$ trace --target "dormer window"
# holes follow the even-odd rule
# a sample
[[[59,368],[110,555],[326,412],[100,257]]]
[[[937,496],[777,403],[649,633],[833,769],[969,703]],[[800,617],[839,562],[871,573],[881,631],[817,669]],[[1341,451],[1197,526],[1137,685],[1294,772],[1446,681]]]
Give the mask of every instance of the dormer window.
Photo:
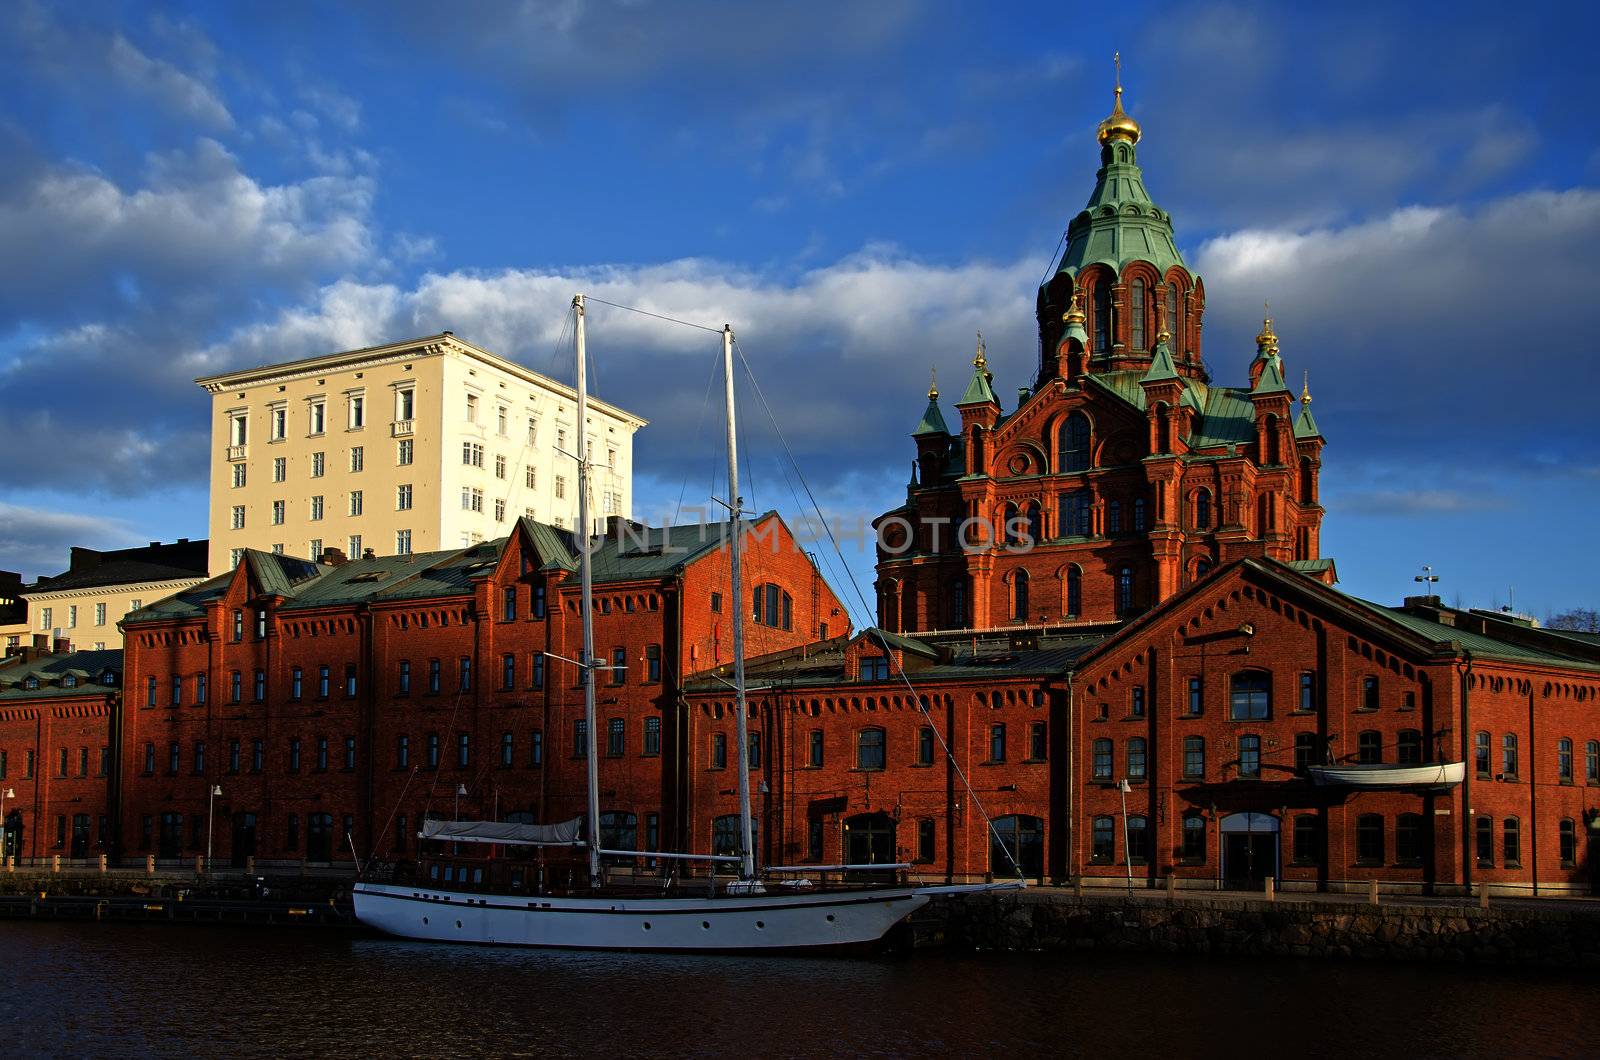
[[[61,683],[62,687],[67,688],[75,688],[78,684],[78,679],[76,675],[68,674],[63,676]]]
[[[884,656],[863,656],[860,660],[860,681],[887,681],[890,677],[890,660]]]
[[[117,676],[115,672],[111,670],[106,670],[101,674],[100,683],[107,686],[114,686],[117,682]]]

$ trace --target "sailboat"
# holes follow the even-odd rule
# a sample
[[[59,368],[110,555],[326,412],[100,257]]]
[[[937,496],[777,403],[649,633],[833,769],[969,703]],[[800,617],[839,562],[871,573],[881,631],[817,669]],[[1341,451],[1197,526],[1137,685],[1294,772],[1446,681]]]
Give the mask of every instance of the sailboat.
[[[578,949],[662,951],[797,951],[871,945],[937,895],[1021,887],[1022,880],[979,884],[921,885],[869,882],[822,887],[798,874],[828,871],[842,877],[910,868],[906,865],[788,866],[770,884],[757,874],[754,852],[744,654],[744,608],[733,607],[733,676],[738,753],[739,851],[737,855],[607,850],[600,843],[595,671],[608,668],[594,659],[587,452],[578,452],[578,481],[582,648],[579,660],[586,721],[587,811],[585,818],[553,825],[427,820],[418,838],[426,842],[586,850],[589,885],[549,894],[518,869],[485,888],[482,864],[431,864],[427,875],[412,883],[362,877],[353,887],[354,911],[361,922],[391,935],[430,941]],[[731,600],[742,600],[742,499],[739,495],[731,326],[722,329],[726,413],[728,506],[731,511]],[[686,879],[675,892],[606,883],[601,860],[605,855],[708,863],[712,870],[706,880]],[[587,405],[584,295],[574,296],[577,396],[576,437],[583,446]],[[717,879],[717,865],[737,866],[737,878]]]

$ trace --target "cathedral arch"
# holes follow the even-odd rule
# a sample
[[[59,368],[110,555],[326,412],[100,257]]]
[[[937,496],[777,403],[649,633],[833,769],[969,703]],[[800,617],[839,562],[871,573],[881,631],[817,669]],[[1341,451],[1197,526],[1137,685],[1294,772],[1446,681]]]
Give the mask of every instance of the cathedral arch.
[[[1075,473],[1089,470],[1093,462],[1093,425],[1087,414],[1081,410],[1074,410],[1062,422],[1057,432],[1057,473]]]
[[[1026,622],[1029,614],[1029,575],[1025,569],[1017,568],[1007,578],[1009,600],[1008,612],[1013,621]]]

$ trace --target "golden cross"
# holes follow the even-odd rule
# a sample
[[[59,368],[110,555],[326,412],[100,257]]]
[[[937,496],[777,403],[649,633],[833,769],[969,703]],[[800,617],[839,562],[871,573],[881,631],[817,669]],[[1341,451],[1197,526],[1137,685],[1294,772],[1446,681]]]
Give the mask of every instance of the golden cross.
[[[1116,71],[1115,83],[1117,92],[1121,93],[1120,76],[1120,50],[1114,53],[1114,64]]]

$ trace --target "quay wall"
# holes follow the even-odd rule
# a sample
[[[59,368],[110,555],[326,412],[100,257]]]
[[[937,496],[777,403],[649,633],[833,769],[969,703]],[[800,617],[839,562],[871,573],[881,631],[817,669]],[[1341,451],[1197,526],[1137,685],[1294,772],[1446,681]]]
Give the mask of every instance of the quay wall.
[[[1376,906],[1352,900],[1248,897],[1138,897],[1039,889],[936,898],[915,920],[915,944],[1010,952],[1076,951],[1133,951],[1197,955],[1272,956],[1527,965],[1600,969],[1600,909],[1586,903],[1522,901],[1481,907],[1477,904],[1388,901]]]

